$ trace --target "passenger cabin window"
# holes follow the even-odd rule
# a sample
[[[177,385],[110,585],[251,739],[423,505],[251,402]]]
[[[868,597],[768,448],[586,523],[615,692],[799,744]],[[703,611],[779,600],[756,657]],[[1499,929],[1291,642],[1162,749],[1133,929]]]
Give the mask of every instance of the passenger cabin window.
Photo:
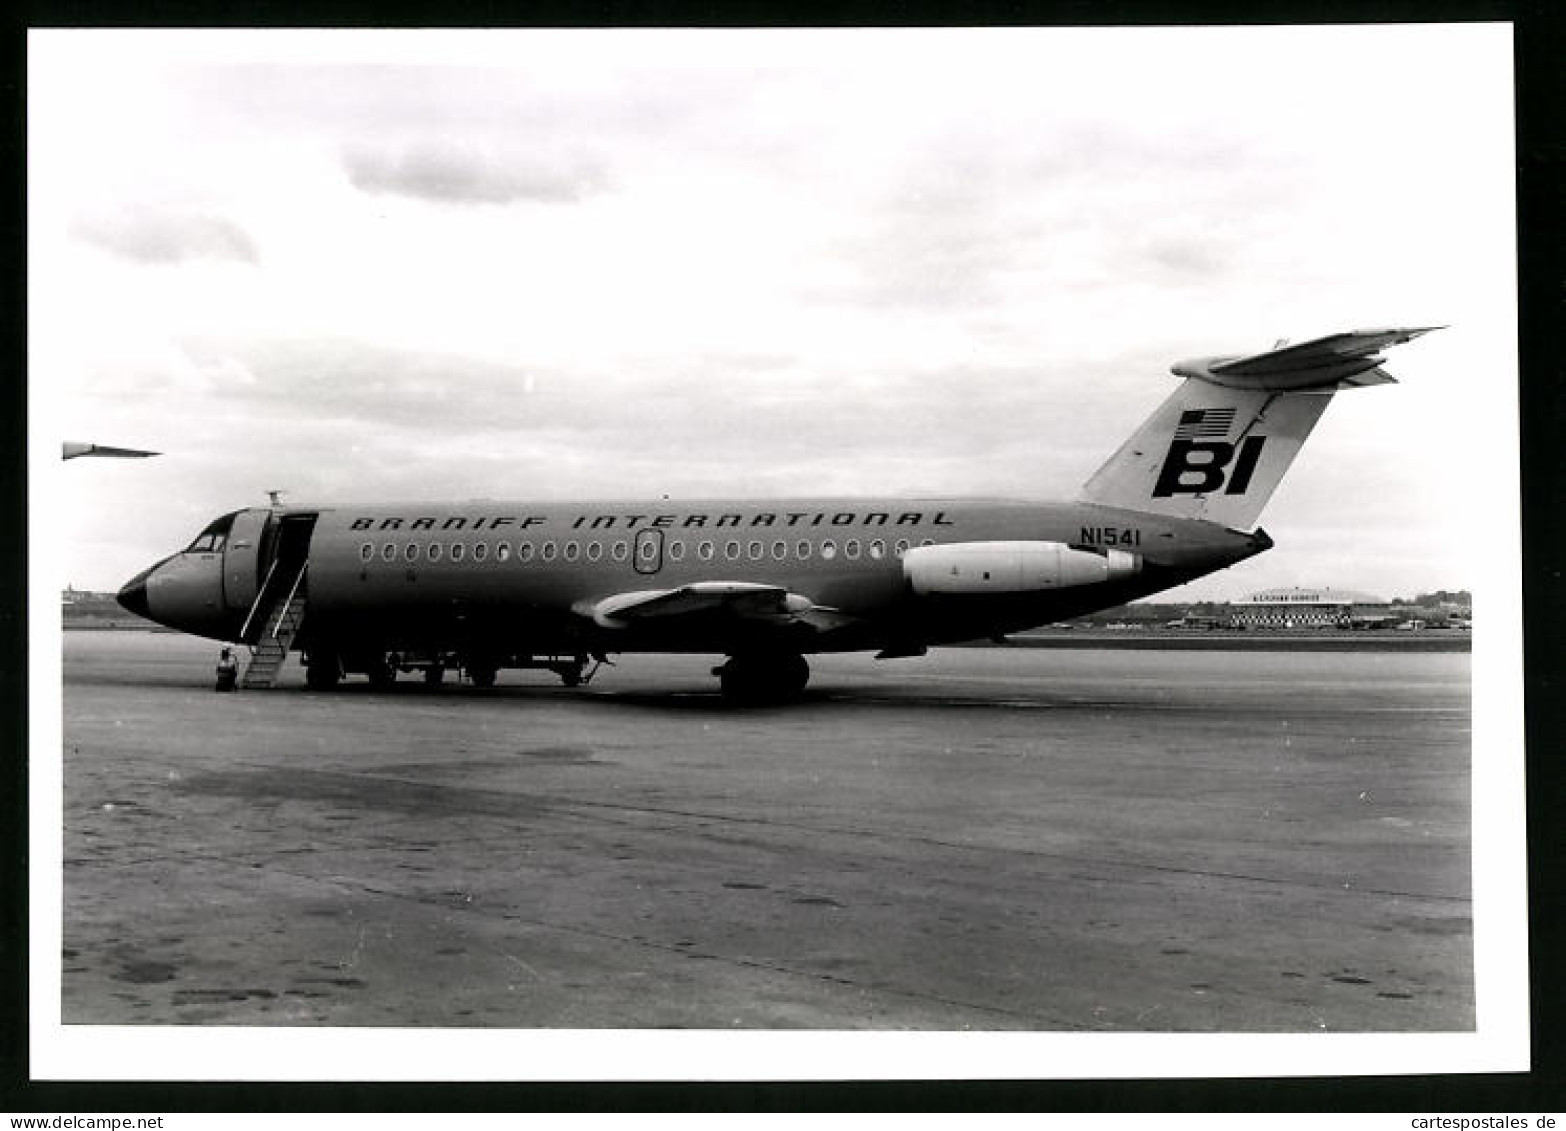
[[[222,551],[237,511],[216,519],[206,527],[186,549],[186,553],[205,553]]]

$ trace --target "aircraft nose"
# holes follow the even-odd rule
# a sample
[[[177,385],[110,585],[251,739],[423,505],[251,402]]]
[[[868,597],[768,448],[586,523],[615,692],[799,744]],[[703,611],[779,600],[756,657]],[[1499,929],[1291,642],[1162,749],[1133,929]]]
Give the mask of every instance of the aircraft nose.
[[[152,572],[152,567],[136,575],[119,590],[116,599],[123,608],[140,617],[151,619],[147,590],[147,580]]]

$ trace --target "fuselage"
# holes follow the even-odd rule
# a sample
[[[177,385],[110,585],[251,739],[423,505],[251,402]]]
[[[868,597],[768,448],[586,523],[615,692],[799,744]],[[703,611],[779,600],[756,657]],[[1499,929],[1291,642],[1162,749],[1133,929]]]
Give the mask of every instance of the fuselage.
[[[465,651],[733,652],[775,640],[794,653],[902,648],[992,636],[1131,600],[1228,566],[1268,547],[1265,535],[1238,532],[1210,523],[1089,504],[937,499],[790,499],[761,501],[535,503],[510,501],[354,505],[322,509],[248,509],[216,521],[188,548],[133,579],[121,593],[125,605],[169,627],[232,642],[254,636],[255,603],[275,567],[289,557],[308,564],[306,610],[298,648],[329,646],[342,653],[450,648]],[[1028,591],[916,592],[906,563],[915,548],[1000,543],[1052,544],[1133,563],[1101,581]],[[718,582],[777,586],[834,615],[791,624],[722,614],[649,618],[621,624],[604,624],[587,613],[596,603],[618,595]]]

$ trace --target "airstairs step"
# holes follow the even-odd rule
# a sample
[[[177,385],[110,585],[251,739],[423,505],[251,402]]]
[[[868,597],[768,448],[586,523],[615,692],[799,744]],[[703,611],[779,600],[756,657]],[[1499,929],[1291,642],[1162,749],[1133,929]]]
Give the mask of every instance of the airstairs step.
[[[257,600],[274,602],[266,613],[263,630],[252,648],[252,657],[240,682],[241,688],[252,689],[269,688],[273,686],[299,628],[303,615],[306,594],[302,576],[304,566],[285,584],[280,584],[261,595]]]

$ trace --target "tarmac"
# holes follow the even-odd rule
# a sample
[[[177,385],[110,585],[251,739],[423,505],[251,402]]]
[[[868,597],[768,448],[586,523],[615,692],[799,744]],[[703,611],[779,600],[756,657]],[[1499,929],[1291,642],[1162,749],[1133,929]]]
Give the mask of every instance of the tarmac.
[[[274,691],[213,693],[215,644],[169,633],[65,633],[62,1013],[67,1024],[1263,1032],[1471,1031],[1475,1027],[1470,860],[1470,658],[1466,653],[1319,653],[1017,648],[949,648],[912,661],[818,656],[805,700],[787,707],[730,708],[717,696],[711,657],[627,656],[576,690],[543,673],[503,672],[498,687],[346,684],[333,694],[306,691],[297,662]]]

